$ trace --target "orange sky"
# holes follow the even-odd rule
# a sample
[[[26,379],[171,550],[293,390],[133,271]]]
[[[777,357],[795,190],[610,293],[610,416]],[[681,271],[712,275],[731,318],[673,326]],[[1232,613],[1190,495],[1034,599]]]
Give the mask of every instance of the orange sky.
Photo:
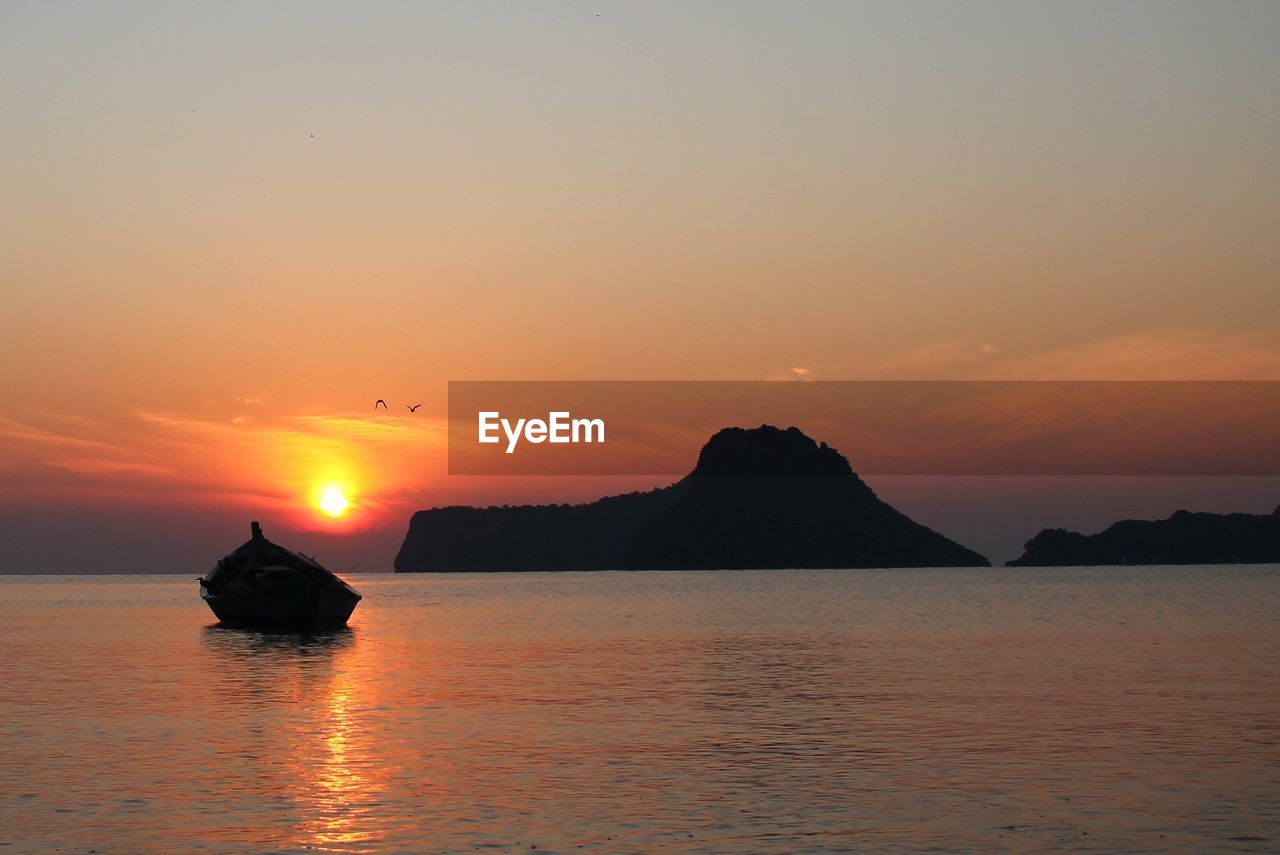
[[[994,4],[684,4],[342,8],[303,4],[219,8],[14,6],[0,12],[3,193],[0,202],[0,506],[6,570],[74,567],[203,570],[255,514],[272,530],[326,538],[344,562],[386,568],[412,509],[453,501],[497,502],[594,496],[632,482],[452,480],[443,474],[444,386],[449,379],[761,379],[796,375],[832,379],[1280,379],[1280,217],[1279,6],[1258,3]],[[353,505],[337,522],[314,509],[315,490],[341,483]],[[139,557],[149,523],[159,518],[194,534]],[[77,526],[83,542],[50,551],[45,534]],[[1263,503],[1255,484],[1237,504]]]

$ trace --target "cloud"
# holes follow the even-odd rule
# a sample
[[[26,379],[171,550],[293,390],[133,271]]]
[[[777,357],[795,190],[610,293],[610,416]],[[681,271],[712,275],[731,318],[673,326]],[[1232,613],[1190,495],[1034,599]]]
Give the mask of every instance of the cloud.
[[[1096,339],[1074,345],[1013,357],[997,365],[1001,379],[1135,380],[1280,380],[1280,333],[1241,332],[1235,333],[1188,329],[1156,329]]]
[[[859,371],[859,376],[879,379],[1094,380],[1280,380],[1280,331],[1227,332],[1184,328],[1161,328],[1103,337],[1046,349],[1018,349],[964,337],[932,341],[892,355]]]
[[[306,508],[319,485],[333,483],[341,485],[368,520],[400,510],[422,492],[423,485],[445,472],[446,423],[429,418],[381,419],[353,413],[311,414],[251,422],[200,418],[181,414],[141,412],[138,418],[155,429],[160,441],[191,462],[189,474],[207,484],[247,484],[257,491],[295,501],[300,508]],[[190,452],[202,449],[206,452],[194,455]]]
[[[103,474],[130,473],[168,477],[176,474],[175,470],[169,467],[145,463],[106,459],[86,458],[66,458],[46,461],[48,465],[84,474]]]
[[[995,344],[963,338],[950,338],[928,342],[889,356],[877,362],[870,363],[860,375],[869,378],[884,379],[969,379],[989,369],[1000,348]]]
[[[0,440],[7,444],[31,446],[37,448],[63,448],[70,447],[122,453],[128,453],[127,449],[109,442],[89,438],[31,423],[31,419],[24,421],[0,416]]]
[[[309,503],[318,482],[341,483],[357,498],[358,517],[371,524],[417,499],[426,483],[445,471],[445,423],[427,418],[376,420],[362,414],[295,415],[273,418],[142,411],[94,421],[53,413],[30,413],[18,418],[0,416],[0,459],[10,463],[4,500],[56,501],[58,496],[112,496],[144,501],[167,495],[169,501],[254,507],[294,508],[301,522],[312,516]]]
[[[810,367],[773,368],[764,376],[759,379],[770,382],[783,381],[802,381],[806,382],[816,380],[817,376],[816,372]]]

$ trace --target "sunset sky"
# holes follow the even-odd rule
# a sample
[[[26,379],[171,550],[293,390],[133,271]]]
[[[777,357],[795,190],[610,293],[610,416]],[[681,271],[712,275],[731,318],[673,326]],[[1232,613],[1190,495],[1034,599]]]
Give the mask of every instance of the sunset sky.
[[[388,569],[413,509],[448,503],[568,500],[665,482],[661,479],[447,477],[444,466],[448,379],[1280,379],[1280,3],[1259,2],[446,3],[5,4],[0,23],[0,572],[205,570],[261,520],[268,535],[341,568]],[[1043,525],[1104,523],[1115,514],[1165,515],[1176,508],[1269,511],[1280,501],[1280,479],[1117,480],[1112,485],[1073,480],[889,479],[871,484],[910,515],[983,552],[1021,543]],[[318,507],[331,486],[351,503],[339,518]]]

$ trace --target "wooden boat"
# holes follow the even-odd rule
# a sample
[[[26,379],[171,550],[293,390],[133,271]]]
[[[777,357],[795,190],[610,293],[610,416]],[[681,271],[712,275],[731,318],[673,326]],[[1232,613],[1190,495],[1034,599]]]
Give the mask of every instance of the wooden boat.
[[[200,594],[223,625],[255,628],[310,631],[343,627],[362,597],[355,589],[313,559],[278,546],[264,538],[259,522],[252,522],[250,540],[222,559],[200,582]]]

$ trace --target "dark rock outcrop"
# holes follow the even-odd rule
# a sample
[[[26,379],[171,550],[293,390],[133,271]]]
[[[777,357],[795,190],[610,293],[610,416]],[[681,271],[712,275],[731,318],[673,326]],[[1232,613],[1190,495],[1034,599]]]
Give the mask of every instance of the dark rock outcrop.
[[[763,426],[753,429],[725,428],[705,443],[693,472],[673,485],[651,491],[604,498],[588,504],[476,508],[448,507],[416,512],[395,563],[396,572],[506,571],[521,570],[827,568],[941,566],[990,566],[984,557],[913,521],[879,499],[838,452],[797,430]]]
[[[1088,536],[1063,529],[1045,529],[1026,543],[1022,557],[1007,562],[1007,566],[1084,566],[1088,565],[1266,563],[1280,562],[1280,510],[1279,506],[1271,515],[1194,513],[1181,509],[1165,520],[1126,520],[1115,523],[1100,533]]]

